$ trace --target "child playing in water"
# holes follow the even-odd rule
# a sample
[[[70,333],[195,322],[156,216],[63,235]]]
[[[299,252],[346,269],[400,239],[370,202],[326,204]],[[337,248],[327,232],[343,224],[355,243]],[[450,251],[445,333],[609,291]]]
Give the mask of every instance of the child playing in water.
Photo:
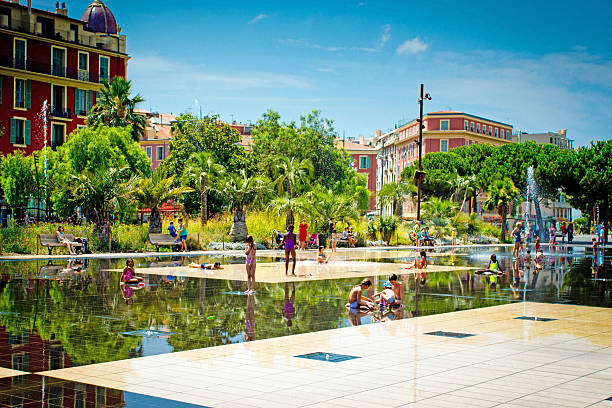
[[[139,284],[143,282],[143,278],[135,275],[134,262],[131,258],[126,261],[126,265],[123,270],[120,278],[120,282],[126,284]]]
[[[214,264],[202,263],[200,264],[191,262],[188,266],[189,267],[194,268],[198,268],[210,270],[219,270],[224,268],[221,266],[220,262],[215,262]]]
[[[499,275],[503,274],[503,271],[500,266],[495,254],[492,254],[487,268],[485,269],[478,270],[474,273],[476,274],[485,275]]]
[[[254,242],[252,235],[248,235],[246,239],[246,246],[245,250],[246,260],[247,282],[247,290],[244,294],[253,294],[254,292],[255,279],[256,261],[256,254],[257,248]]]
[[[541,250],[536,253],[535,262],[535,270],[538,271],[542,270],[544,266],[544,256]]]
[[[389,281],[392,286],[392,289],[394,293],[395,298],[401,303],[399,304],[403,304],[404,296],[404,292],[402,283],[398,281],[398,278],[396,274],[392,274],[389,278]]]
[[[413,269],[411,268],[420,269],[425,269],[428,265],[426,252],[424,251],[420,251],[419,256],[416,256],[415,259],[414,264],[409,266],[404,269]]]
[[[392,284],[388,281],[383,284],[383,290],[373,295],[373,298],[380,298],[380,304],[390,307],[401,304],[401,302],[395,295]]]
[[[324,252],[325,247],[323,246],[319,246],[319,253],[317,257],[317,263],[322,264],[327,264],[329,261],[329,259]]]
[[[526,252],[525,261],[525,266],[528,270],[530,268],[532,260],[531,253],[532,252],[528,249]]]
[[[338,237],[337,231],[335,228],[332,230],[331,241],[331,250],[332,254],[336,252]]]
[[[370,288],[372,285],[371,281],[365,277],[359,285],[354,286],[349,294],[348,299],[348,307],[351,309],[358,309],[361,307],[369,308],[370,309],[374,307],[374,301],[368,297],[362,296],[362,292]]]
[[[538,236],[536,236],[535,245],[535,251],[537,252],[540,248],[541,244],[540,243],[540,237]]]

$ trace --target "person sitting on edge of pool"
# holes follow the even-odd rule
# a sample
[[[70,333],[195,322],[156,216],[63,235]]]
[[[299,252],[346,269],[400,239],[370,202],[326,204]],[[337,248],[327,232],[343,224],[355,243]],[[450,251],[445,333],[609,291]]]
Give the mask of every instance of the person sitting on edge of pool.
[[[389,276],[389,281],[392,286],[392,289],[394,293],[396,299],[399,300],[400,304],[403,304],[404,298],[404,293],[403,284],[399,281],[397,275],[393,274]]]
[[[482,269],[475,271],[475,274],[484,275],[502,275],[503,271],[500,266],[495,254],[492,254],[487,268],[486,269]]]
[[[428,263],[427,260],[427,256],[426,252],[424,250],[420,251],[419,256],[415,256],[415,260],[413,265],[410,265],[404,269],[423,269],[427,268]]]
[[[374,301],[366,296],[362,296],[362,292],[368,289],[372,286],[372,282],[368,279],[364,278],[360,284],[353,287],[350,292],[348,298],[348,307],[352,309],[357,309],[363,307],[370,309],[374,307]]]
[[[328,257],[324,252],[325,247],[323,246],[319,246],[319,252],[317,258],[317,263],[320,264],[327,264],[329,261],[331,257],[332,256]]]

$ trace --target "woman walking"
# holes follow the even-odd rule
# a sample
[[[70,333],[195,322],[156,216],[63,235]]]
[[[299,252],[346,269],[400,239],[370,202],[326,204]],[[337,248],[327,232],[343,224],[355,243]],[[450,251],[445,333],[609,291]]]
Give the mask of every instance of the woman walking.
[[[281,244],[285,245],[284,246],[285,252],[285,267],[286,275],[288,275],[289,260],[289,256],[291,256],[293,261],[292,272],[292,276],[295,276],[296,256],[295,246],[296,242],[296,238],[297,238],[295,233],[293,233],[294,226],[290,225],[287,229],[287,233],[285,235]]]

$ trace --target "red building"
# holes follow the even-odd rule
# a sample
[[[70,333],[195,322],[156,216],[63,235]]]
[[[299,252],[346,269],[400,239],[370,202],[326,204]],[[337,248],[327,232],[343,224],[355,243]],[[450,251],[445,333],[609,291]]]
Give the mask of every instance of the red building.
[[[115,76],[125,77],[129,57],[126,53],[126,37],[121,34],[112,12],[99,0],[95,0],[85,11],[80,19],[70,18],[64,4],[60,7],[58,1],[55,13],[28,7],[17,0],[7,1],[1,0],[0,5],[0,137],[0,153],[5,154],[20,150],[28,154],[43,147],[45,122],[41,113],[44,101],[48,101],[47,143],[54,148],[62,144],[71,132],[84,125],[85,118],[96,101],[96,93],[103,79],[110,80]]]
[[[336,148],[343,149],[353,158],[353,166],[358,173],[367,175],[368,180],[367,187],[371,194],[370,195],[369,206],[370,210],[374,210],[376,205],[376,178],[377,172],[376,167],[377,163],[376,162],[378,150],[369,146],[353,142],[338,140],[336,140]]]

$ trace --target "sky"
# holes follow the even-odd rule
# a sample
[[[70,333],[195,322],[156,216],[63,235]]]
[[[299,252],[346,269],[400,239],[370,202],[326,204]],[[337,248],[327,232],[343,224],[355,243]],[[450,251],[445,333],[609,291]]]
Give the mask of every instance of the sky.
[[[456,110],[511,124],[515,130],[530,132],[556,131],[565,127],[577,146],[612,137],[612,24],[608,23],[612,8],[611,1],[467,1],[384,1],[380,0],[274,1],[194,1],[190,2],[105,0],[126,35],[130,59],[128,73],[134,89],[146,99],[143,107],[154,111],[178,113],[218,114],[225,121],[256,122],[268,108],[278,111],[284,121],[295,121],[315,108],[334,121],[339,136],[373,135],[376,129],[387,131],[400,121],[414,119],[418,114],[418,91],[421,82],[433,98],[425,103],[425,111]],[[68,0],[69,15],[78,18],[91,0]],[[33,0],[34,8],[53,9],[56,1]]]

